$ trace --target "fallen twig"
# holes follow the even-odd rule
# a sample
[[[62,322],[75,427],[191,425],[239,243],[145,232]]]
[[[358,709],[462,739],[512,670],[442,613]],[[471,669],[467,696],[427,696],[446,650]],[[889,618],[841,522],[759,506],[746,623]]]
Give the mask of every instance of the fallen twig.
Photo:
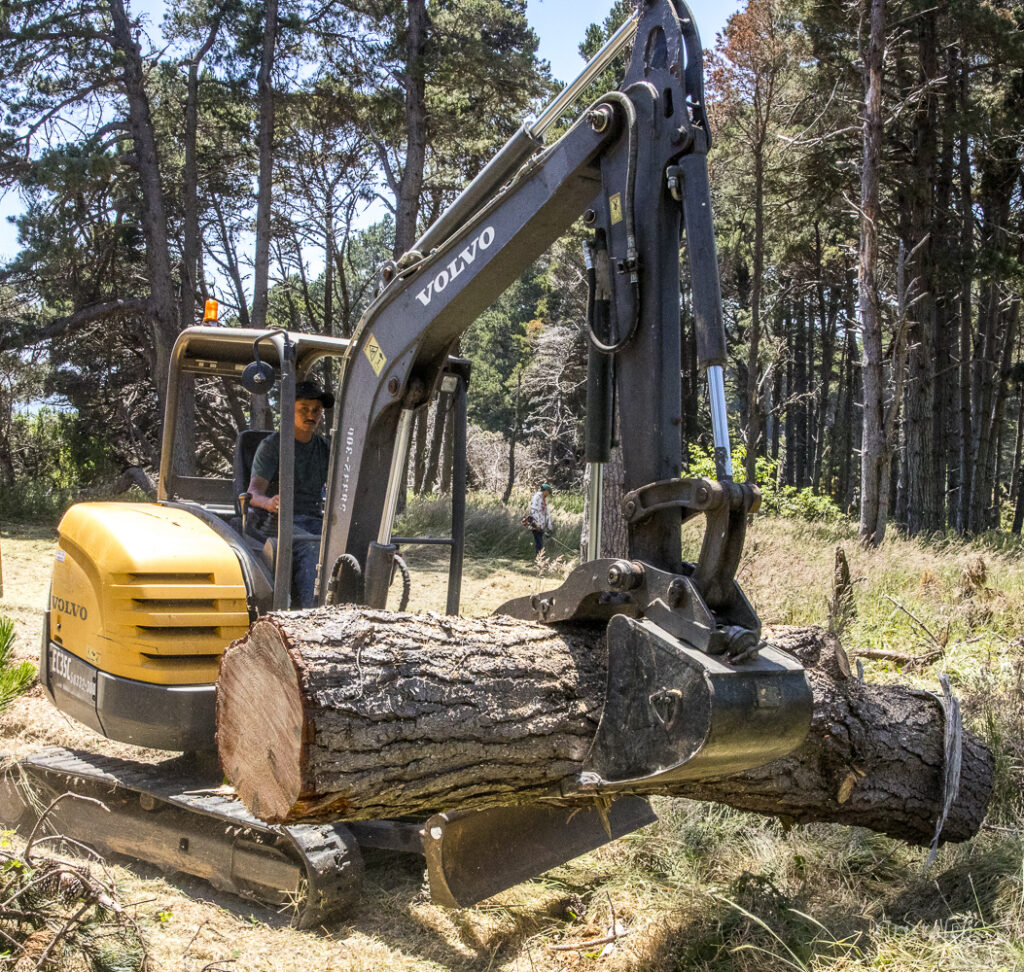
[[[586,941],[578,943],[561,945],[549,945],[548,948],[553,951],[562,951],[583,950],[611,943],[632,933],[633,929],[625,929],[620,932],[616,931],[601,938]]]
[[[879,660],[890,661],[907,666],[914,665],[926,665],[942,656],[944,652],[938,648],[920,655],[914,655],[883,649],[868,649],[858,652],[858,657]]]
[[[62,843],[76,850],[86,857],[94,859],[98,864],[105,864],[106,862],[102,855],[93,848],[79,841],[61,834],[51,834],[39,838],[34,842],[37,848],[42,845],[51,842]]]
[[[25,862],[31,863],[31,851],[39,830],[47,817],[60,802],[67,798],[75,799],[93,803],[100,807],[106,812],[110,812],[107,806],[97,799],[70,792],[65,792],[53,800],[40,815],[29,836],[23,855]]]
[[[184,960],[188,954],[193,944],[196,940],[205,926],[208,922],[208,920],[204,920],[196,929],[195,931],[182,953],[182,959]]]
[[[898,601],[887,594],[882,595],[916,623],[940,650],[940,653],[945,650],[945,644],[931,632],[929,628],[918,618]]]

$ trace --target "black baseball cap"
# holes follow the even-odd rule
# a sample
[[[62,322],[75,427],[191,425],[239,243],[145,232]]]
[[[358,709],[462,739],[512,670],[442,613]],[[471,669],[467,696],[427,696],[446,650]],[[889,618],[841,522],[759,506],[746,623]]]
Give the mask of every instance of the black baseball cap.
[[[320,388],[320,386],[315,382],[307,380],[296,382],[295,391],[295,396],[296,400],[317,400],[321,402],[325,409],[333,408],[335,400],[333,394]]]

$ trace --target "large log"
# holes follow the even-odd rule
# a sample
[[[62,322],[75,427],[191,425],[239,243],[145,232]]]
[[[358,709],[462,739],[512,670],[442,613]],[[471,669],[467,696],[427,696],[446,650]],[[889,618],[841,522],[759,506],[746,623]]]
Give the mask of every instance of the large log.
[[[689,785],[677,795],[717,802],[802,823],[824,821],[863,826],[915,844],[926,845],[932,841],[945,796],[945,712],[937,695],[910,687],[865,683],[852,676],[846,655],[837,639],[820,628],[786,627],[770,631],[772,643],[798,657],[808,671],[814,702],[811,726],[805,743],[789,756],[726,779]],[[994,761],[988,746],[970,732],[963,731],[959,790],[944,823],[940,842],[961,842],[975,835],[983,823],[993,783]]]
[[[327,609],[264,617],[224,654],[218,685],[217,742],[224,771],[251,812],[272,823],[319,819],[373,819],[550,799],[560,783],[577,775],[596,731],[605,692],[606,662],[601,628],[541,626],[502,617],[472,619],[359,610]],[[931,842],[944,796],[944,709],[936,696],[910,688],[864,684],[852,677],[841,645],[821,629],[794,629],[773,631],[773,643],[799,657],[807,669],[815,704],[808,740],[791,755],[749,772],[718,780],[678,784],[658,792],[723,803],[800,822],[831,821],[865,826],[921,845]],[[992,785],[993,761],[988,749],[974,735],[963,733],[961,785],[943,828],[942,840],[961,841],[978,832]]]

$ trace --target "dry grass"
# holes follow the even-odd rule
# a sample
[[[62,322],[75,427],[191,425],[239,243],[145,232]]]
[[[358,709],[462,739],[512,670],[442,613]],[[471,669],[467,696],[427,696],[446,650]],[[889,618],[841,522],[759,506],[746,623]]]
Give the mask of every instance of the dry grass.
[[[287,928],[287,917],[213,891],[201,882],[121,861],[113,869],[122,896],[147,935],[153,970],[353,970],[548,972],[591,969],[644,972],[889,969],[904,972],[1024,969],[1024,889],[1021,790],[1024,762],[1024,663],[1019,616],[1024,575],[1011,556],[955,543],[937,548],[892,537],[877,551],[861,550],[848,530],[766,518],[751,529],[740,579],[766,623],[823,623],[836,543],[844,544],[854,578],[857,615],[844,639],[850,650],[891,649],[913,656],[941,646],[940,657],[921,667],[866,660],[867,678],[911,681],[932,687],[938,670],[951,671],[972,724],[986,734],[1000,758],[992,827],[966,846],[943,848],[929,873],[921,873],[925,853],[863,830],[819,825],[784,830],[779,823],[712,805],[661,800],[657,825],[509,891],[474,909],[447,911],[428,903],[417,858],[380,858],[369,868],[363,902],[349,919],[312,933]],[[5,594],[0,610],[18,621],[18,656],[34,660],[52,553],[52,535],[26,531],[2,537]],[[558,582],[526,559],[488,557],[466,562],[463,613],[484,614],[509,597],[541,590]],[[51,710],[37,688],[14,705],[0,723],[4,749],[21,753],[50,742],[119,750]],[[446,562],[438,552],[420,549],[407,554],[414,571],[412,610],[443,609]],[[612,921],[629,933],[610,944],[555,952],[551,946],[603,939]]]

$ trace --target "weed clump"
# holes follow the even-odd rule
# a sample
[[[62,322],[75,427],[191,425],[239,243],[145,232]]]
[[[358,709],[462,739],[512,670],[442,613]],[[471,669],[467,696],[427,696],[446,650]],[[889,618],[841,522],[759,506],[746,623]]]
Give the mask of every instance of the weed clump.
[[[10,836],[7,832],[0,841],[0,895],[5,903],[0,924],[0,963],[10,960],[13,969],[64,970],[71,972],[139,972],[146,967],[146,948],[141,931],[119,900],[108,877],[98,876],[93,865],[32,854],[33,842],[31,837],[22,855],[13,851]]]

